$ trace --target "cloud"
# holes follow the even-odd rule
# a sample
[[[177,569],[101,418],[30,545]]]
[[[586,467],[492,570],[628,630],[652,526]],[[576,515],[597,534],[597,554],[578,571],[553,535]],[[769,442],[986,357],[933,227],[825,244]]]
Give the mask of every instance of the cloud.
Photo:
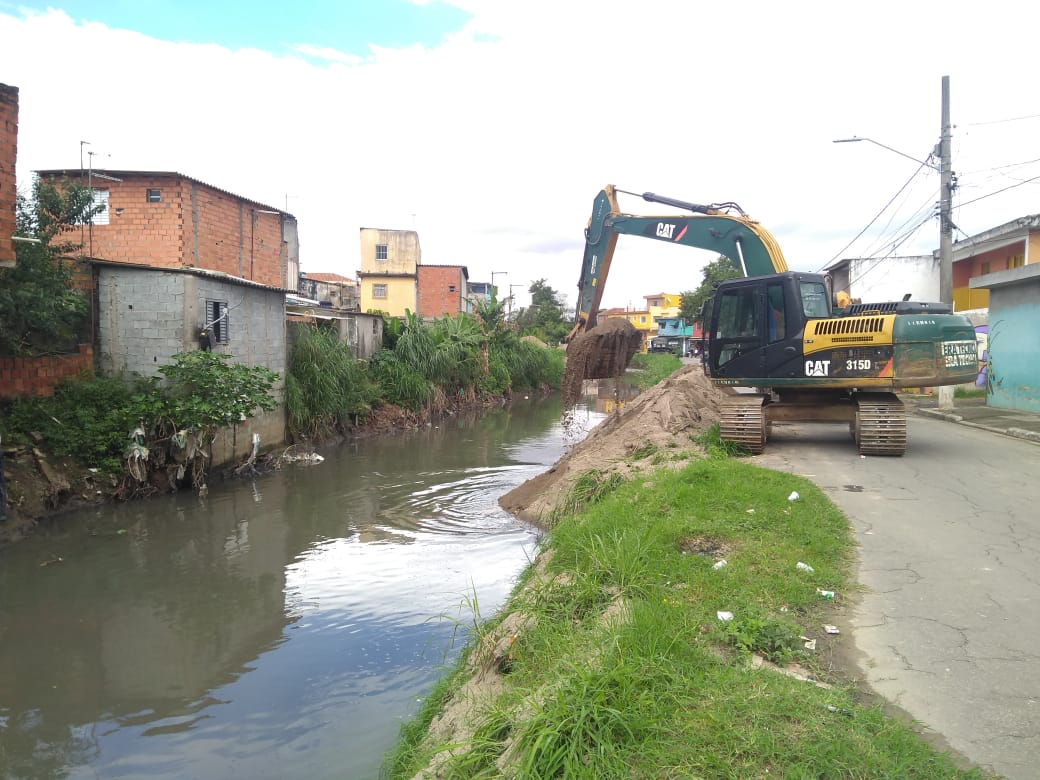
[[[318,46],[306,44],[297,44],[292,46],[292,50],[307,57],[325,61],[349,65],[359,65],[363,61],[361,57],[329,47]]]
[[[31,169],[77,165],[81,138],[111,156],[110,167],[175,170],[298,215],[303,269],[352,275],[359,267],[359,227],[418,229],[425,262],[466,264],[475,282],[507,268],[511,284],[542,278],[573,299],[592,200],[605,183],[697,202],[735,200],[777,237],[792,268],[819,269],[877,214],[914,172],[914,163],[870,144],[831,144],[837,138],[862,135],[923,159],[938,139],[941,76],[951,75],[955,164],[965,202],[1040,173],[1040,163],[999,171],[994,168],[1035,159],[1037,121],[977,123],[1040,113],[1031,85],[1029,47],[1006,46],[1000,1],[974,10],[934,3],[878,3],[853,12],[811,2],[797,6],[754,1],[733,7],[653,0],[641,3],[456,0],[472,18],[436,47],[371,48],[364,58],[314,43],[279,53],[164,41],[72,18],[60,11],[18,16],[0,13],[0,74],[22,91],[18,177],[25,182]],[[605,290],[605,305],[642,305],[641,295],[695,287],[709,255],[624,236]],[[958,209],[953,220],[968,234],[1038,211],[1036,181]],[[848,254],[857,254],[898,234],[902,222],[938,195],[938,176],[926,172]],[[938,227],[933,221],[899,251],[922,255],[938,246]],[[642,215],[672,211],[626,197],[621,207]],[[1015,5],[1014,18],[1025,26],[1040,13]],[[945,17],[942,36],[935,32],[935,19]]]

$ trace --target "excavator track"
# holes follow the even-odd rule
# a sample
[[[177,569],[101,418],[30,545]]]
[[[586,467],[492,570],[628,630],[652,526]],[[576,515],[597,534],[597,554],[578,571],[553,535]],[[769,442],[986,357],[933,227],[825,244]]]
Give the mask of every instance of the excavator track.
[[[855,428],[855,438],[859,452],[864,455],[878,455],[901,456],[905,453],[907,441],[906,414],[902,401],[892,393],[859,393],[856,397],[857,406]]]
[[[730,395],[722,404],[720,410],[720,436],[723,441],[730,441],[740,444],[753,454],[761,454],[764,450],[767,434],[767,427],[763,409],[764,395]]]

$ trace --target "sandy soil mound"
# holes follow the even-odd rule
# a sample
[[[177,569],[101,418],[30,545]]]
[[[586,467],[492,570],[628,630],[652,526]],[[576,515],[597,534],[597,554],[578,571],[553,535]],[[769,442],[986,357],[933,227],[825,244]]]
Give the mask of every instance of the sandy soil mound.
[[[628,403],[595,428],[546,472],[525,482],[501,497],[499,503],[505,510],[530,522],[543,524],[555,506],[564,498],[580,475],[592,469],[628,474],[633,466],[624,460],[637,450],[648,444],[685,450],[697,447],[690,439],[719,421],[719,405],[725,394],[711,385],[699,364],[684,367],[670,377]]]

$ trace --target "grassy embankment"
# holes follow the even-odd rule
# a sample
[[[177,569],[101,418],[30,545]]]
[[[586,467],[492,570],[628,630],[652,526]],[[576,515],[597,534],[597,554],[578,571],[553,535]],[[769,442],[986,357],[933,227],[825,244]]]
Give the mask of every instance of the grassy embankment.
[[[438,776],[464,778],[522,777],[527,778],[980,778],[982,773],[958,769],[948,755],[934,751],[906,724],[885,715],[881,707],[858,703],[856,686],[824,668],[827,644],[845,639],[824,633],[829,611],[850,597],[852,544],[847,518],[809,481],[726,457],[717,439],[704,438],[715,457],[691,457],[684,468],[650,471],[634,484],[599,480],[592,474],[575,488],[578,513],[560,518],[544,539],[542,562],[528,571],[499,617],[484,623],[475,617],[467,652],[488,647],[505,630],[517,636],[494,674],[502,686],[479,705],[471,718],[476,730],[457,742]],[[427,726],[473,673],[463,659],[427,698],[418,716],[403,729],[399,746],[384,765],[385,778],[410,778],[448,744],[429,744]],[[783,665],[797,662],[833,685],[827,689],[768,668],[752,668],[753,653]],[[640,452],[645,460],[686,457],[689,453]],[[803,636],[817,639],[818,653],[805,650]],[[816,589],[836,592],[834,605]],[[732,612],[732,621],[719,620],[718,612]],[[795,567],[799,561],[810,564],[812,572]]]

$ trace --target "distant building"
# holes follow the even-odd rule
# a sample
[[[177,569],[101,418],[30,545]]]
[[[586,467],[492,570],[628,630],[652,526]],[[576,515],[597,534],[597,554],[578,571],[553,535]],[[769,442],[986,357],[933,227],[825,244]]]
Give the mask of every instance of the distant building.
[[[648,351],[649,341],[653,334],[656,327],[648,309],[634,310],[623,308],[613,308],[599,311],[598,320],[606,318],[620,318],[627,319],[641,334],[641,344],[640,351],[644,352]]]
[[[865,303],[874,302],[897,301],[909,293],[914,300],[939,302],[939,259],[930,255],[918,256],[900,256],[880,258],[844,258],[831,263],[823,270],[832,277],[832,288],[834,292],[845,291],[852,297]]]
[[[478,302],[482,302],[486,303],[490,302],[495,292],[495,288],[491,283],[485,282],[468,282],[467,306],[466,310],[472,312],[475,306]]]
[[[419,265],[417,269],[418,287],[418,312],[422,317],[427,318],[458,314],[467,311],[468,269],[464,266],[450,265]]]
[[[677,317],[680,311],[682,298],[681,294],[658,293],[658,294],[643,296],[646,303],[646,307],[654,321],[662,317]]]
[[[421,264],[421,251],[418,234],[414,231],[360,228],[361,254],[361,267],[358,272],[361,311],[382,311],[393,317],[404,317],[405,311],[418,312],[418,268]]]
[[[58,185],[63,181],[75,181],[93,190],[95,204],[104,207],[81,231],[81,257],[167,268],[196,268],[215,271],[274,287],[295,290],[299,274],[299,247],[297,221],[292,215],[179,173],[155,171],[97,170],[91,169],[41,169],[37,175]]]
[[[319,304],[339,309],[354,311],[359,307],[358,285],[356,280],[334,273],[310,272],[301,272],[298,290],[303,297],[320,302]]]

